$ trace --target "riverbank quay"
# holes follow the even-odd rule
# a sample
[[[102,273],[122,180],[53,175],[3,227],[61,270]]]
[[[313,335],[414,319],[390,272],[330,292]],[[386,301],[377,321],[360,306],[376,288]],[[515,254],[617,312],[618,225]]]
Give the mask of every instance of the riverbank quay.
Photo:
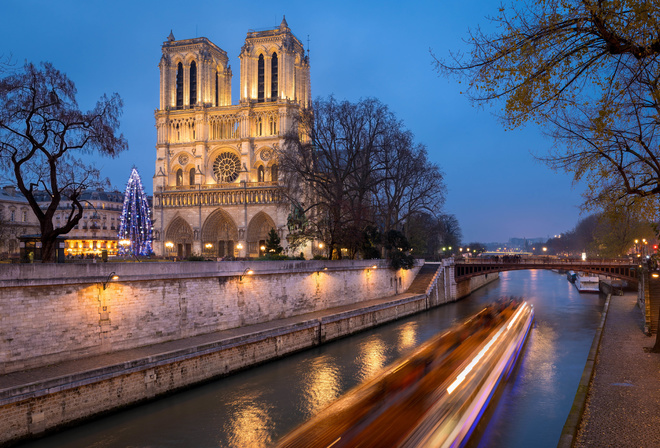
[[[349,335],[456,299],[445,295],[445,282],[451,279],[451,269],[446,270],[439,264],[422,266],[408,273],[384,270],[370,262],[349,262],[326,270],[319,264],[295,265],[293,272],[277,272],[275,266],[236,278],[237,267],[218,278],[218,272],[210,272],[211,280],[227,299],[232,295],[225,286],[233,283],[240,297],[244,283],[255,292],[254,281],[259,281],[267,288],[285,281],[287,287],[298,280],[297,288],[287,292],[290,299],[309,290],[300,280],[305,280],[313,286],[324,285],[333,287],[318,291],[306,301],[326,305],[323,309],[166,341],[70,359],[68,354],[55,362],[45,363],[33,368],[15,369],[0,375],[0,445],[8,446],[22,439],[33,438],[111,412],[131,406],[341,337]],[[201,304],[220,300],[209,287],[209,295],[191,295],[191,282],[209,282],[209,274],[177,266],[177,278],[165,278],[163,285],[153,286],[154,281],[141,273],[120,272],[120,281],[132,290],[151,291],[152,298],[163,291],[161,300],[166,299],[166,288],[180,291],[173,304],[188,305],[180,308],[179,318],[155,312],[145,315],[152,322],[165,321],[189,325]],[[34,302],[45,303],[54,309],[53,300],[59,300],[68,305],[77,300],[78,306],[90,297],[88,279],[99,277],[89,273],[77,280],[81,286],[69,285],[60,293],[40,296],[35,290],[20,304],[13,284],[0,291],[13,299],[16,306],[25,302],[25,309],[35,308]],[[411,292],[374,298],[368,295],[380,290],[375,275],[391,289],[406,288]],[[487,277],[470,279],[470,289],[474,290],[499,278],[491,275]],[[53,280],[35,279],[25,288],[45,288],[50,292]],[[95,286],[100,299],[108,291],[123,286],[115,283]],[[348,303],[332,307],[323,295],[341,298]],[[114,306],[121,305],[130,295],[114,295]],[[351,285],[350,281],[365,274],[368,280],[361,285]],[[22,353],[4,353],[13,356],[27,356],[31,348],[25,345]],[[150,322],[131,321],[131,328],[139,329]],[[151,302],[163,309],[172,309],[172,304]],[[123,321],[115,319],[112,330],[119,331]],[[133,294],[133,307],[137,310],[139,295]],[[67,308],[61,306],[60,315],[67,315]],[[259,301],[262,297],[255,294],[252,301]],[[43,326],[37,316],[34,325]],[[261,310],[267,300],[260,300]],[[101,321],[108,318],[101,313]]]
[[[417,294],[402,294],[261,324],[253,325],[132,349],[70,361],[0,376],[0,446],[9,446],[20,440],[72,425],[92,417],[133,405],[213,379],[380,324],[424,310],[426,306],[426,296]]]
[[[660,440],[660,354],[648,353],[645,349],[653,346],[655,339],[644,334],[644,315],[637,306],[637,293],[626,293],[622,296],[611,296],[591,379],[586,396],[586,403],[574,442],[570,445],[562,445],[558,446],[589,447],[656,447]]]

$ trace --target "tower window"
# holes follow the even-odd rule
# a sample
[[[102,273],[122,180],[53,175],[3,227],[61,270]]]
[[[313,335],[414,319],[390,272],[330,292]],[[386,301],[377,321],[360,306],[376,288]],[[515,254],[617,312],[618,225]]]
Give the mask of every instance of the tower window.
[[[190,104],[191,106],[196,104],[197,94],[197,73],[196,62],[192,60],[190,67]]]
[[[258,99],[257,97],[258,102],[264,102],[265,77],[264,62],[264,58],[262,53],[258,60]]]
[[[219,76],[217,71],[216,69],[215,76],[215,106],[217,107],[219,104]]]
[[[183,106],[183,68],[182,63],[178,63],[177,69],[176,82],[176,108],[180,110]]]
[[[278,58],[276,53],[273,53],[271,61],[271,98],[273,101],[277,100],[278,94]]]

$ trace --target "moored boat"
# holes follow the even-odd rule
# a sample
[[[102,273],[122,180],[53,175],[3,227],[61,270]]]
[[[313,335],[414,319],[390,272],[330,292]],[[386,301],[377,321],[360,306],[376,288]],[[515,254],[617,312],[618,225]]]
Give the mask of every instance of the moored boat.
[[[580,273],[576,276],[575,285],[580,293],[594,292],[596,293],[600,292],[599,285],[600,280],[598,276],[590,275]]]
[[[281,440],[277,447],[369,447],[458,446],[467,440],[502,379],[506,378],[514,366],[533,322],[534,310],[529,303],[517,300],[508,300],[495,303],[459,325],[429,340],[410,355],[388,367],[375,377],[352,390]]]

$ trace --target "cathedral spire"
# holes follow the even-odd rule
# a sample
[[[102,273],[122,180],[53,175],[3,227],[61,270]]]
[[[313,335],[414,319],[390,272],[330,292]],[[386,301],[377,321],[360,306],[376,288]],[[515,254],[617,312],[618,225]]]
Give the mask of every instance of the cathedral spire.
[[[168,41],[171,42],[175,40],[175,38],[173,34],[173,33],[172,29],[171,31],[167,38]]]
[[[279,27],[280,30],[284,30],[288,28],[288,23],[287,23],[284,15],[283,14],[283,19]]]

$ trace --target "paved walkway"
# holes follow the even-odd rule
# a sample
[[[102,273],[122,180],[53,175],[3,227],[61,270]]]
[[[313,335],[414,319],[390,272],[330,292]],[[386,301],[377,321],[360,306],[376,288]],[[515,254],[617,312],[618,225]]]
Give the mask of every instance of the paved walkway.
[[[593,376],[587,397],[586,406],[576,439],[574,447],[632,447],[639,448],[660,446],[660,354],[648,353],[643,348],[653,346],[656,338],[643,335],[643,316],[636,304],[636,292],[622,296],[612,296]]]
[[[307,322],[341,314],[355,312],[373,307],[378,307],[389,303],[408,300],[417,294],[404,293],[397,295],[352,304],[278,320],[205,334],[167,342],[64,362],[37,368],[0,375],[0,402],[14,396],[39,390],[46,390],[51,387],[65,385],[81,380],[124,371],[130,368],[142,368],[146,364],[162,362],[201,351],[217,349],[229,345],[238,344],[253,336]]]

